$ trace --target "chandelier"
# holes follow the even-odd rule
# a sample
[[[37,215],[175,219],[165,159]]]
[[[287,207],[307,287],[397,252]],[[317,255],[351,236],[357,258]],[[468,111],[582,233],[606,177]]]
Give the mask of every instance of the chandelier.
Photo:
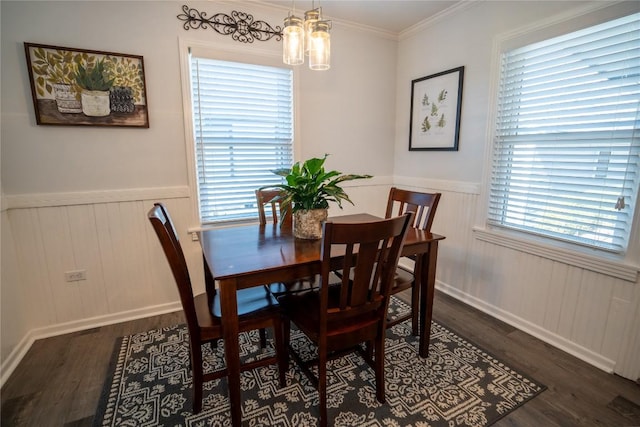
[[[322,19],[322,7],[315,8],[312,1],[312,9],[305,12],[304,16],[304,20],[299,17],[295,16],[295,9],[284,19],[283,40],[283,62],[288,65],[300,65],[304,63],[304,57],[308,55],[309,61],[309,68],[312,70],[328,70],[330,67],[330,37],[331,21]]]

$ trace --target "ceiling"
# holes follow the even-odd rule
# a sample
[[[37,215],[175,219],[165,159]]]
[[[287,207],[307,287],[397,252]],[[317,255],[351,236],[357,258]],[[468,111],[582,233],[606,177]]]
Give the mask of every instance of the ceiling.
[[[314,2],[315,7],[321,6],[325,18],[346,21],[391,32],[397,34],[424,20],[428,19],[465,0],[335,0],[318,0]],[[260,2],[278,6],[289,11],[294,4],[297,16],[304,17],[304,11],[312,8],[312,0],[264,0]]]

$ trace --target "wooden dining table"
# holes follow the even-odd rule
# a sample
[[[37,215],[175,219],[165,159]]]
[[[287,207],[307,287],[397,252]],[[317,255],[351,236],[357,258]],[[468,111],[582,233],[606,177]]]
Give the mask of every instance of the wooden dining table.
[[[277,282],[289,282],[320,273],[320,262],[321,240],[294,239],[292,228],[276,224],[252,225],[211,229],[200,231],[199,236],[205,260],[214,278],[218,283],[221,306],[223,332],[232,425],[240,427],[242,422],[241,399],[238,312],[236,290]],[[401,255],[421,257],[421,271],[414,272],[420,285],[419,353],[421,357],[428,357],[438,246],[438,242],[446,237],[410,227]],[[329,220],[342,223],[374,221],[381,218],[368,214],[355,214],[333,217]],[[335,254],[337,267],[341,254]]]

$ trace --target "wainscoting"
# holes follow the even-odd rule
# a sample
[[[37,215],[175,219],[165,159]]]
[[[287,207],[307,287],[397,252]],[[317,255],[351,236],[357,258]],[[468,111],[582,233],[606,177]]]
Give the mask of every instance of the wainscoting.
[[[40,197],[32,199],[29,208],[25,199],[5,198],[9,209],[3,213],[3,261],[13,253],[15,273],[7,281],[3,270],[2,297],[2,383],[35,339],[180,309],[177,291],[168,266],[156,237],[145,216],[154,201],[166,202],[176,224],[188,258],[191,271],[202,271],[202,260],[198,242],[193,242],[187,230],[192,221],[189,195],[187,187],[178,189],[124,191],[107,194],[59,195],[45,199]],[[65,271],[85,270],[86,280],[66,282]],[[203,276],[194,274],[195,289],[204,290]],[[12,239],[12,245],[5,243],[6,238]]]
[[[203,271],[199,244],[188,232],[196,223],[188,187],[58,195],[6,197],[2,214],[2,385],[35,339],[180,309],[170,270],[145,216],[153,201],[162,201],[167,204],[179,231],[192,272]],[[439,289],[604,370],[635,380],[640,376],[640,287],[636,273],[633,281],[479,239],[474,229],[479,204],[480,184],[431,181],[400,177],[387,180],[403,188],[443,193],[432,230],[447,237],[440,245],[437,276]],[[333,215],[363,211],[383,215],[389,184],[377,180],[369,185],[349,185],[349,193],[357,206],[346,205],[344,211],[332,210]],[[66,282],[64,272],[86,269],[86,281]],[[195,289],[204,290],[202,276],[194,274]]]

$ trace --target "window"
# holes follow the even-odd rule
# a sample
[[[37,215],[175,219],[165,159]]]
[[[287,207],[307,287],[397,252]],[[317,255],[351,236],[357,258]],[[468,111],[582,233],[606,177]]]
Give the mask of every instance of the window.
[[[275,169],[292,167],[293,159],[293,98],[292,73],[291,69],[217,60],[191,56],[190,62],[195,146],[195,157],[198,179],[198,191],[201,222],[211,222],[257,218],[255,188],[281,183],[282,178],[272,173]]]
[[[627,247],[638,192],[640,145],[640,13],[506,52],[502,56],[488,213],[488,224],[526,232],[622,254]]]

